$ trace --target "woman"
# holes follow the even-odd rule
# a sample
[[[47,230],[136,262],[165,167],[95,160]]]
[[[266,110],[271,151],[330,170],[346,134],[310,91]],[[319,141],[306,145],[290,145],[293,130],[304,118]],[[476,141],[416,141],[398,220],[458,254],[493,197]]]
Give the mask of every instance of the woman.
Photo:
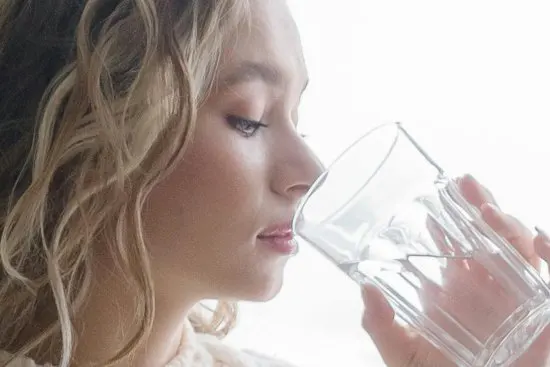
[[[290,233],[290,221],[298,201],[322,169],[297,132],[297,108],[308,79],[296,28],[283,0],[112,0],[11,0],[0,3],[0,205],[2,210],[0,248],[0,361],[10,366],[258,366],[287,366],[282,362],[225,347],[216,337],[225,335],[233,325],[236,300],[267,301],[276,295],[281,286],[284,266],[296,249]],[[367,289],[365,325],[390,366],[429,366],[444,361],[428,345],[406,336],[393,322],[391,312],[375,290]],[[532,239],[525,227],[487,206],[491,196],[469,177],[461,182],[465,195],[487,215],[488,222],[511,240],[531,261],[537,261]],[[198,306],[203,299],[220,300],[212,318]],[[535,241],[547,254],[542,236]],[[402,353],[389,352],[398,345]]]

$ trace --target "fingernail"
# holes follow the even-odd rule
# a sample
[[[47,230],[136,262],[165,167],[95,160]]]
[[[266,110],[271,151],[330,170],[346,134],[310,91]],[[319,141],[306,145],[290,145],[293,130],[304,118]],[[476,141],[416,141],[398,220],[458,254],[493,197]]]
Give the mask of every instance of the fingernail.
[[[544,241],[550,243],[550,238],[548,234],[543,230],[539,227],[535,227],[535,229],[539,236],[543,238]]]
[[[467,180],[475,182],[477,182],[477,181],[473,175],[468,173],[469,174],[465,174],[462,178],[463,180]]]

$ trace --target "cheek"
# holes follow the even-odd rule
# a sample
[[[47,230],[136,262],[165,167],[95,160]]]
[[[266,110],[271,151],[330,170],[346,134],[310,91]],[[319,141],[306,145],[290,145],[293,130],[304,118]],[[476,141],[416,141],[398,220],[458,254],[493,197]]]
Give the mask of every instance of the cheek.
[[[168,287],[174,284],[183,290],[186,286],[199,287],[211,298],[224,297],[258,300],[269,299],[279,290],[286,258],[270,255],[257,247],[256,235],[272,218],[271,208],[274,201],[270,187],[270,156],[266,143],[261,136],[247,139],[226,128],[206,123],[197,128],[195,138],[183,160],[172,174],[152,190],[144,211],[145,230],[155,272],[162,275],[162,283]]]
[[[265,193],[266,184],[265,165],[264,161],[259,154],[246,151],[246,141],[240,137],[235,138],[226,136],[231,134],[225,134],[219,139],[211,139],[207,138],[198,140],[191,150],[187,160],[182,164],[180,172],[182,185],[188,187],[189,193],[185,196],[190,196],[194,204],[203,208],[216,208],[222,212],[243,211],[243,214],[252,210],[257,210],[260,203]]]
[[[266,165],[259,151],[251,152],[249,148],[254,145],[247,140],[230,131],[205,133],[198,130],[195,139],[184,159],[170,177],[156,187],[151,194],[148,208],[150,220],[153,224],[150,229],[152,242],[164,243],[162,251],[168,253],[178,245],[178,251],[196,259],[226,254],[245,241],[249,241],[258,227],[258,218],[267,192]]]

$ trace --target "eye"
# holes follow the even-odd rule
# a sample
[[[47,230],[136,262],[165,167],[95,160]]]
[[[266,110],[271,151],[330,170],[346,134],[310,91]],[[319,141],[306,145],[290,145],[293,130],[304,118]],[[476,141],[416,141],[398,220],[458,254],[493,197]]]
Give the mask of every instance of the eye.
[[[226,116],[226,118],[229,125],[240,133],[244,136],[248,138],[253,136],[257,133],[259,129],[267,127],[268,126],[260,122],[232,115]]]

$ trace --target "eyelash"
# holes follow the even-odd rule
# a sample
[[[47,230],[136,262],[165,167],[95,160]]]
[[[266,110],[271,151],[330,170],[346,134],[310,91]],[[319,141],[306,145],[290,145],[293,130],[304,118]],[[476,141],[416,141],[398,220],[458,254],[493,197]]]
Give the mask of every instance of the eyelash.
[[[226,117],[226,119],[230,126],[239,132],[245,137],[248,138],[253,137],[257,133],[260,128],[265,128],[268,126],[260,122],[236,116],[230,115]]]

